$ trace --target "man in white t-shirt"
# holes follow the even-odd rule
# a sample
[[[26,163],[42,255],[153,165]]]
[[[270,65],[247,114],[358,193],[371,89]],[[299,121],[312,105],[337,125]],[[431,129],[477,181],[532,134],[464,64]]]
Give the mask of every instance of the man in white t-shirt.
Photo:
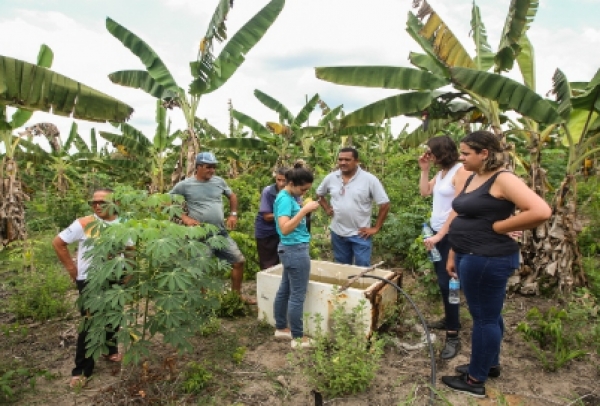
[[[328,174],[318,187],[316,192],[320,204],[328,215],[332,217],[330,228],[332,245],[335,263],[352,264],[364,267],[370,266],[372,246],[372,236],[379,232],[386,218],[390,208],[390,201],[380,181],[373,175],[361,169],[359,165],[358,151],[354,148],[347,147],[340,150],[338,156],[338,170]],[[371,227],[371,219],[373,203],[378,204],[379,210],[375,225]],[[327,194],[330,198],[329,202],[324,198]]]
[[[85,228],[94,221],[101,221],[111,225],[119,221],[117,213],[110,213],[107,207],[109,196],[113,191],[109,189],[98,189],[93,194],[93,198],[89,203],[94,213],[93,215],[83,217],[76,220],[67,228],[58,234],[54,239],[52,243],[59,259],[70,276],[72,281],[76,284],[80,294],[85,286],[88,269],[90,265],[90,258],[85,258],[85,254],[91,247],[84,244],[88,238],[92,238],[90,229]],[[87,331],[85,330],[78,334],[75,359],[75,367],[72,371],[72,377],[70,383],[71,388],[83,387],[93,372],[94,366],[94,359],[86,356],[86,341]],[[106,341],[110,352],[103,358],[113,362],[118,362],[122,361],[122,355],[118,351],[114,328],[107,328]],[[77,262],[73,261],[67,245],[78,241]],[[82,307],[81,313],[84,317],[86,312]]]

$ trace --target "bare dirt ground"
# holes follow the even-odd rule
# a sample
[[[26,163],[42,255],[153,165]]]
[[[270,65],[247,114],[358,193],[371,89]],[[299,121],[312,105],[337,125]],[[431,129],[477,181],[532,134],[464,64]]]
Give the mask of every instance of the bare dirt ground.
[[[272,328],[257,320],[256,309],[250,309],[250,316],[234,319],[221,319],[220,331],[211,335],[194,337],[194,353],[178,356],[157,341],[152,358],[140,366],[114,364],[100,360],[97,364],[94,376],[85,389],[76,392],[67,387],[74,355],[75,330],[79,320],[74,310],[71,317],[62,320],[31,324],[25,337],[14,334],[0,336],[0,354],[4,361],[51,372],[55,379],[37,378],[35,389],[23,388],[14,404],[55,406],[74,405],[279,405],[301,406],[315,405],[315,399],[305,377],[288,362],[287,356],[292,350],[289,342],[274,339]],[[543,371],[538,360],[515,329],[531,307],[546,308],[557,303],[538,298],[515,296],[507,299],[505,310],[506,333],[503,345],[501,378],[489,380],[486,385],[488,398],[479,400],[447,390],[439,379],[443,375],[454,375],[454,366],[469,362],[471,321],[466,310],[463,311],[462,350],[457,357],[447,362],[436,359],[436,389],[449,403],[438,398],[434,404],[535,406],[552,405],[600,405],[599,356],[591,353],[585,359],[573,361],[557,372],[551,373]],[[408,351],[390,345],[386,349],[377,377],[366,393],[335,399],[324,399],[324,404],[342,406],[426,405],[429,401],[430,362],[427,349]],[[202,363],[214,374],[210,384],[199,394],[185,394],[182,388],[183,372],[190,361]],[[439,317],[440,305],[415,293],[415,298],[422,312],[428,317],[434,319]],[[238,364],[232,360],[232,353],[239,347],[247,348],[243,360]],[[403,284],[408,292],[416,285],[413,276],[405,274]],[[399,318],[415,318],[414,310],[404,305]],[[10,314],[0,314],[2,324],[12,323]],[[246,292],[253,293],[256,285],[249,281],[244,287]],[[435,344],[437,357],[442,344],[439,340]]]

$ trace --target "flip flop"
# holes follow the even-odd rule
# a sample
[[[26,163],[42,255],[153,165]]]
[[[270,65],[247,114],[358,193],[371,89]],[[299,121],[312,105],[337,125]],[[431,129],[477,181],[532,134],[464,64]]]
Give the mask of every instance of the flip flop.
[[[115,353],[110,355],[106,354],[102,355],[102,356],[106,361],[113,362],[117,363],[122,361],[123,357],[123,354],[121,353]]]
[[[75,389],[81,389],[85,387],[91,378],[86,377],[83,375],[79,375],[77,376],[72,376],[72,377],[69,383],[70,388]]]

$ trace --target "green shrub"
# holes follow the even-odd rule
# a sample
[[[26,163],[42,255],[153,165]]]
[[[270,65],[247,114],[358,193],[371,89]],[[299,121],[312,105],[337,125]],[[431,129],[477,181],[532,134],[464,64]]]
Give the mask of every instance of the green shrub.
[[[583,357],[587,352],[581,349],[583,338],[582,334],[568,328],[568,312],[564,309],[559,310],[553,307],[546,312],[540,312],[540,309],[534,308],[527,313],[527,321],[520,322],[516,330],[521,332],[526,341],[533,350],[545,369],[551,371],[555,371],[559,369],[572,359]]]
[[[66,297],[66,293],[73,285],[68,276],[60,266],[57,265],[53,266],[44,266],[37,269],[33,272],[29,271],[25,271],[19,272],[18,278],[19,282],[14,286],[14,290],[8,301],[8,311],[14,314],[17,319],[33,318],[35,320],[46,320],[60,316],[65,315],[72,306]]]
[[[185,373],[185,377],[182,384],[182,388],[185,393],[193,394],[197,394],[201,392],[212,381],[213,377],[212,373],[207,369],[205,365],[195,362],[190,362],[187,366]]]
[[[238,293],[230,290],[229,290],[219,295],[220,308],[217,311],[217,315],[220,317],[227,317],[231,318],[236,317],[243,317],[247,315],[248,311],[247,307],[243,301]]]
[[[290,361],[300,366],[304,375],[308,378],[309,384],[319,392],[328,397],[355,394],[366,390],[374,378],[379,367],[383,352],[384,340],[378,339],[375,335],[369,339],[365,334],[365,324],[362,320],[366,307],[366,303],[363,299],[360,304],[348,312],[340,301],[334,301],[334,309],[331,316],[334,327],[330,336],[319,328],[321,315],[316,315],[317,327],[314,350],[308,351],[298,350],[289,355]]]

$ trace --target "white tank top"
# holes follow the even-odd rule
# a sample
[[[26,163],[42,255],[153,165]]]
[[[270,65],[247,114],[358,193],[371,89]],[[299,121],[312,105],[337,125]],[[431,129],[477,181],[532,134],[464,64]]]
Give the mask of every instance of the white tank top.
[[[436,181],[433,190],[433,205],[430,223],[433,230],[437,232],[441,229],[448,217],[452,209],[452,203],[455,193],[455,189],[452,181],[454,176],[459,168],[463,166],[460,162],[453,165],[442,179],[441,175],[442,171],[439,171],[436,176]]]

